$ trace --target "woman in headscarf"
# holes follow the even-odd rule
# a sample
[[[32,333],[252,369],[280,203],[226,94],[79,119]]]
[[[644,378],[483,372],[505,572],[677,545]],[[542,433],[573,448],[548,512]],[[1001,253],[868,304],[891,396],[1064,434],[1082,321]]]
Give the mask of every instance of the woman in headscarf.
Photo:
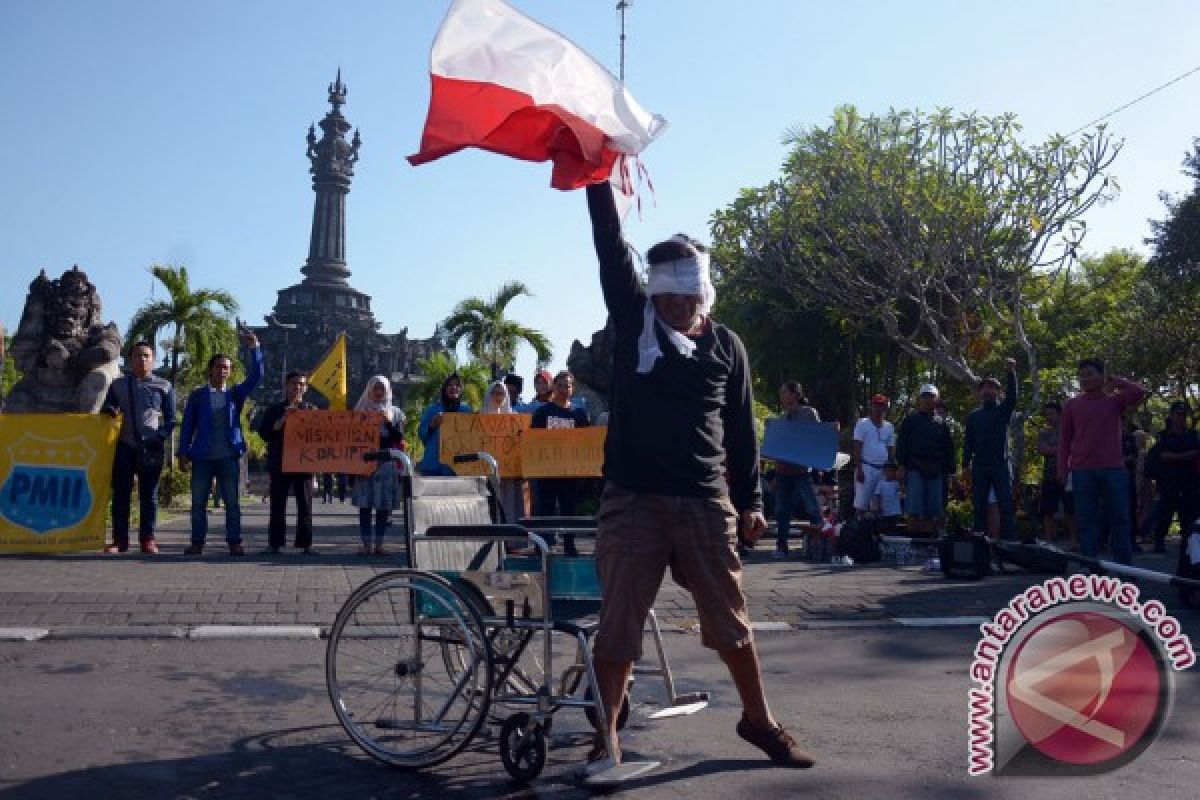
[[[470,405],[462,400],[463,381],[456,371],[442,381],[439,400],[429,406],[423,411],[418,428],[418,435],[424,446],[424,452],[418,467],[421,476],[454,476],[455,471],[439,461],[440,437],[440,429],[445,413],[471,413],[473,410]]]
[[[524,480],[512,478],[499,479],[499,500],[504,512],[506,522],[513,523],[525,516]],[[483,414],[513,414],[510,395],[503,381],[495,381],[490,385],[484,400]]]
[[[391,511],[402,504],[396,462],[382,460],[372,475],[359,477],[355,480],[352,501],[359,510],[359,524],[362,543],[361,555],[386,555],[383,542]],[[404,449],[403,429],[405,414],[393,405],[391,384],[384,375],[376,375],[370,379],[355,407],[356,411],[375,411],[382,415],[380,442],[380,449]],[[374,516],[374,529],[372,532],[372,516]]]

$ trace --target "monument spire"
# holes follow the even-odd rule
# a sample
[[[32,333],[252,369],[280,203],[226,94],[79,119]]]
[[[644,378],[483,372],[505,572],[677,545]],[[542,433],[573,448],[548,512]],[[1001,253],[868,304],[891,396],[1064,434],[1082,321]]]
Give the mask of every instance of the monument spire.
[[[361,141],[357,128],[349,142],[345,139],[352,126],[341,113],[347,93],[338,68],[336,80],[328,86],[328,99],[332,108],[319,123],[323,135],[318,141],[314,126],[310,126],[307,137],[307,152],[315,197],[308,258],[302,270],[305,285],[346,285],[350,273],[346,263],[345,250],[345,206]]]

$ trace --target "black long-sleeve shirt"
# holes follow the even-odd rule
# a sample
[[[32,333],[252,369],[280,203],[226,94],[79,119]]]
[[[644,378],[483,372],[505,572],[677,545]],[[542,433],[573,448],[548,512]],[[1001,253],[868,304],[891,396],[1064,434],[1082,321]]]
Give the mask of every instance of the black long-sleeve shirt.
[[[1006,377],[1006,392],[1003,401],[983,405],[971,412],[965,420],[965,433],[963,459],[964,469],[973,463],[991,466],[1003,465],[1009,459],[1008,427],[1014,412],[1018,389],[1015,372],[1009,371]]]
[[[638,340],[642,330],[647,296],[638,279],[630,249],[624,240],[610,185],[589,185],[587,194],[604,298],[616,332],[609,424],[605,447],[604,477],[630,491],[675,496],[717,497],[728,494],[736,510],[761,510],[757,440],[753,423],[753,400],[747,356],[738,335],[713,321],[697,339],[693,356],[682,356],[659,327],[655,327],[662,356],[649,373],[638,373]]]

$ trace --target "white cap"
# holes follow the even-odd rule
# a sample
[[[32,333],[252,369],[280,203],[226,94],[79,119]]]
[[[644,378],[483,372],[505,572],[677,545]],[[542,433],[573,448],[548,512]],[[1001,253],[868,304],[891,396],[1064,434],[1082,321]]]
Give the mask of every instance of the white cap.
[[[919,395],[933,395],[935,398],[939,396],[939,392],[936,386],[932,384],[925,384],[920,387]]]

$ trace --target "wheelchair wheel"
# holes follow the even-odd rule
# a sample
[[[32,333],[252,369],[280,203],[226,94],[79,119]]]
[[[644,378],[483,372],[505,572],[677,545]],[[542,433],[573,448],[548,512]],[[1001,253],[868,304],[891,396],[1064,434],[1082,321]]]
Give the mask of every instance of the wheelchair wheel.
[[[507,718],[502,727],[500,737],[500,749],[501,759],[506,770],[514,780],[524,783],[534,780],[542,771],[545,765],[548,747],[545,729],[528,714],[521,712]]]
[[[327,689],[336,715],[349,736],[372,757],[396,767],[422,767],[441,763],[459,752],[476,735],[487,714],[492,688],[492,660],[481,618],[446,580],[432,574],[408,569],[380,574],[354,592],[340,610],[331,629],[326,658]]]

